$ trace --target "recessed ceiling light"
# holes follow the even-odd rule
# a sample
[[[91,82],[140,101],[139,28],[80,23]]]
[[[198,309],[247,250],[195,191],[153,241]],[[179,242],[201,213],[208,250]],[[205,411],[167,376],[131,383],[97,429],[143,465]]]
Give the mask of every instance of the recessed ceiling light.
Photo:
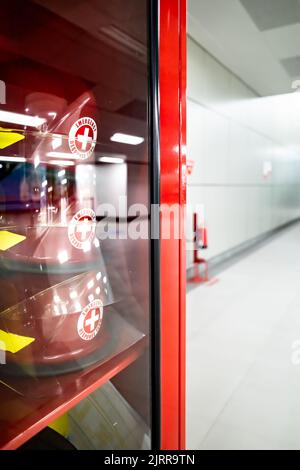
[[[112,157],[104,156],[99,158],[99,162],[103,163],[120,164],[124,163],[124,159],[119,157]]]
[[[52,165],[63,166],[61,167],[68,166],[73,166],[76,164],[72,161],[66,160],[50,160],[48,163]]]
[[[122,133],[115,133],[110,139],[111,141],[121,143],[132,145],[138,145],[144,142],[144,138],[138,136],[130,135]]]
[[[0,161],[15,163],[16,162],[26,162],[26,161],[25,157],[21,157],[7,156],[0,156]]]
[[[37,128],[42,126],[46,121],[46,119],[38,117],[39,116],[33,116],[16,113],[1,110],[0,113],[0,122],[10,123]]]

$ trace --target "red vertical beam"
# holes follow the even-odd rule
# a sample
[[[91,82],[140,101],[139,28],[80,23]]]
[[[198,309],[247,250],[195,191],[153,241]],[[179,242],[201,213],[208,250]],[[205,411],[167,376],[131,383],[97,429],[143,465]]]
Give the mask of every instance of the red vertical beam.
[[[161,332],[162,342],[161,346],[162,396],[162,449],[179,449],[185,447],[185,275],[184,210],[186,186],[186,166],[185,162],[186,136],[185,126],[186,48],[186,7],[185,0],[160,0],[160,42],[159,46],[160,64],[160,142],[161,164],[161,223],[162,229],[161,252]],[[166,239],[164,229],[167,225],[171,227],[170,236]],[[170,211],[171,207],[175,208],[174,212]]]
[[[179,449],[185,449],[186,445],[186,416],[185,412],[186,406],[186,243],[185,230],[186,222],[185,218],[186,196],[186,151],[187,147],[186,132],[186,100],[187,78],[187,53],[186,46],[187,42],[186,31],[186,0],[180,0],[180,76],[179,95],[180,117],[180,159],[179,163],[180,173],[180,203],[181,211],[180,220],[181,228],[180,253],[180,321],[179,327],[180,329],[180,350],[179,352],[180,368],[179,372],[180,376],[180,381],[179,385],[180,389],[179,418],[180,418],[179,429]]]

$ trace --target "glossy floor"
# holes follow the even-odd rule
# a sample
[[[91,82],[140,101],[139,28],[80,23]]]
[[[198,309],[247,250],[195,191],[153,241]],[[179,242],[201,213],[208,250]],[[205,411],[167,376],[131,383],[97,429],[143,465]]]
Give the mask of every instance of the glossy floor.
[[[300,253],[300,223],[283,231],[269,242],[220,273],[209,283],[191,290],[187,296],[187,447],[191,449],[300,449]]]

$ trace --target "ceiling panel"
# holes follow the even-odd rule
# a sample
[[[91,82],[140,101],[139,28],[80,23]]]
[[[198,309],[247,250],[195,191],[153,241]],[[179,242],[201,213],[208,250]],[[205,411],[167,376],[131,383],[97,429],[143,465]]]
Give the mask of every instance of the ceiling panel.
[[[263,31],[297,23],[300,23],[300,0],[240,0],[240,1],[260,31]]]
[[[291,78],[295,78],[300,76],[300,58],[299,56],[297,57],[292,57],[281,60],[281,62],[287,72]]]
[[[279,59],[300,56],[299,41],[300,28],[294,31],[295,44],[286,30],[297,26],[293,25],[266,31],[262,33],[258,28],[240,0],[188,0],[188,32],[193,38],[198,43],[220,62],[240,78],[258,94],[264,96],[291,92],[291,77]],[[270,0],[251,0],[251,5],[268,5]],[[276,33],[276,44],[280,43],[280,51],[273,43],[273,37],[266,37],[270,32]],[[281,0],[280,5],[284,4],[288,8],[289,0]],[[282,40],[281,30],[285,30],[285,36]],[[279,0],[271,0],[271,4],[277,4]]]

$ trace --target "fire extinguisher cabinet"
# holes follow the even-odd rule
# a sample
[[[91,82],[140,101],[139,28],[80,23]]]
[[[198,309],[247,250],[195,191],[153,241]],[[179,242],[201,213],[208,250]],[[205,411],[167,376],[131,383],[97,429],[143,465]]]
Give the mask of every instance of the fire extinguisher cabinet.
[[[1,22],[0,55],[5,58],[0,64],[0,381],[0,449],[34,448],[41,433],[52,436],[53,442],[65,439],[69,446],[82,449],[180,449],[185,447],[185,260],[184,221],[186,162],[185,100],[186,78],[186,6],[183,0],[126,0],[126,12],[122,0],[65,2],[1,0]],[[161,228],[170,224],[169,236],[165,236]],[[174,218],[169,209],[175,204],[178,209]]]

